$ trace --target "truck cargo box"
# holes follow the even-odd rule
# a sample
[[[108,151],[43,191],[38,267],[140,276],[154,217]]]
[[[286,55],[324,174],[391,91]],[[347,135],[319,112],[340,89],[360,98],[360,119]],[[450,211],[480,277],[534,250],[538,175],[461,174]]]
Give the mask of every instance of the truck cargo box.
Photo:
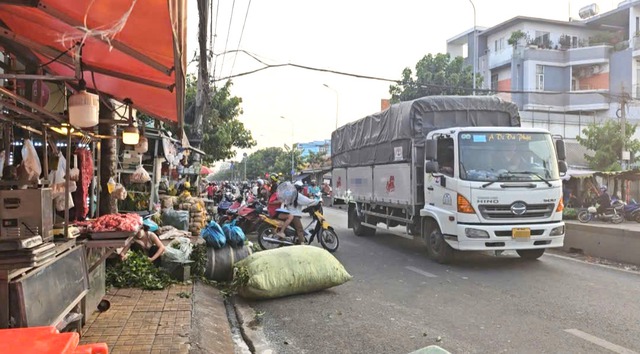
[[[430,96],[395,104],[382,112],[376,113],[341,127],[332,133],[331,146],[332,162],[333,168],[362,166],[406,162],[412,162],[412,147],[422,146],[424,138],[429,132],[439,129],[460,126],[520,126],[520,119],[517,106],[493,96]],[[422,165],[422,156],[414,162]]]

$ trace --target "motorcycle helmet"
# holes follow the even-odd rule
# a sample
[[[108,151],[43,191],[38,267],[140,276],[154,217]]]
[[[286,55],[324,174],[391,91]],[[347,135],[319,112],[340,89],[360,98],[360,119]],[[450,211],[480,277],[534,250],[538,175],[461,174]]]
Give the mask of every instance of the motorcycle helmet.
[[[261,179],[257,179],[256,183],[257,183],[258,186],[262,186],[264,185],[264,181]]]
[[[607,187],[606,185],[602,185],[601,187],[600,185],[600,191],[605,192],[606,192],[608,188]]]
[[[294,185],[298,191],[302,189],[303,187],[303,182],[299,180],[295,182],[294,181]]]
[[[276,183],[276,185],[279,181],[279,178],[277,174],[275,173],[270,174],[270,177],[269,177],[272,183]]]

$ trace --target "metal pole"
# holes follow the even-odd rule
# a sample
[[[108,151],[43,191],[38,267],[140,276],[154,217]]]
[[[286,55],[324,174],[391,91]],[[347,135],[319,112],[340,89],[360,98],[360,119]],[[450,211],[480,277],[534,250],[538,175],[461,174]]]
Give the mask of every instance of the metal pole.
[[[66,159],[65,174],[65,192],[64,209],[65,207],[64,214],[64,237],[68,239],[68,234],[70,215],[69,210],[70,198],[69,200],[70,178],[70,173],[71,151],[71,133],[69,130],[67,133]]]
[[[338,120],[339,102],[339,96],[337,91],[326,84],[323,84],[325,87],[333,91],[336,96],[336,115],[335,120],[336,120],[335,125],[336,131],[338,127]]]
[[[626,169],[625,149],[626,135],[626,98],[624,88],[622,85],[621,91],[622,95],[621,102],[621,130],[622,142],[621,163],[623,171]]]
[[[472,0],[469,0],[473,8],[474,23],[473,28],[473,39],[474,37],[473,54],[472,58],[473,60],[473,95],[477,94],[476,93],[476,82],[477,60],[477,55],[478,57],[477,50],[477,46],[476,13],[476,9],[474,4]]]
[[[291,154],[291,179],[293,182],[293,177],[295,173],[294,162],[294,146],[295,142],[294,133],[294,125],[293,121],[291,121],[292,129],[292,135]]]

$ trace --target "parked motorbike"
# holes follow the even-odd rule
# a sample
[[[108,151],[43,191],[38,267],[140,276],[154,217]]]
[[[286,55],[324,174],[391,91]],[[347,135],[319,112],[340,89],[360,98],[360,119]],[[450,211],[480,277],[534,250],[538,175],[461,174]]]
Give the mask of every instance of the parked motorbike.
[[[246,234],[256,231],[263,222],[259,215],[266,214],[265,206],[252,196],[250,196],[247,204],[242,204],[237,210],[233,210],[233,206],[229,209],[226,216],[221,219],[220,223],[221,225],[236,220],[236,226],[239,226],[244,232]]]
[[[640,203],[639,203],[634,200],[633,200],[629,203],[624,203],[623,208],[623,215],[625,220],[631,221],[635,221],[640,223]]]
[[[316,235],[319,242],[328,252],[334,252],[338,249],[339,241],[337,234],[327,221],[321,211],[321,201],[318,202],[304,209],[303,212],[310,212],[312,216],[311,222],[304,228],[305,240],[306,245],[312,243]],[[279,239],[276,235],[276,230],[282,226],[283,221],[266,215],[259,216],[264,221],[258,231],[258,242],[261,248],[265,250],[285,246],[294,245],[297,238],[297,234],[294,227],[290,224],[284,231],[285,235],[285,239]]]
[[[614,201],[611,208],[607,208],[604,213],[598,214],[596,206],[591,206],[586,209],[579,212],[577,216],[578,220],[583,223],[587,223],[595,219],[602,221],[610,222],[616,224],[622,223],[624,220],[623,212],[624,204],[619,201]]]

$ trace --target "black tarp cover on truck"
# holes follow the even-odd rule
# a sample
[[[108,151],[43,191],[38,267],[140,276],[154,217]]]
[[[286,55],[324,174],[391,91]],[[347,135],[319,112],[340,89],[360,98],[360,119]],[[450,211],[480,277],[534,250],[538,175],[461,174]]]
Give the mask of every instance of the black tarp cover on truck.
[[[333,168],[361,166],[411,161],[411,144],[421,146],[428,133],[434,130],[453,127],[490,126],[520,127],[520,119],[517,106],[494,96],[429,96],[392,105],[388,109],[342,126],[332,133],[331,150]]]

